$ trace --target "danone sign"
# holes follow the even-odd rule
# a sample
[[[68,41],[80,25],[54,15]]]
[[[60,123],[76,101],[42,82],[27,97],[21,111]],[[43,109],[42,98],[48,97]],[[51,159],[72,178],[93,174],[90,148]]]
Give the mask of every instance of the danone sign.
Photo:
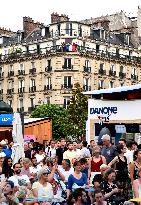
[[[92,119],[99,120],[103,119],[102,121],[108,122],[112,120],[141,120],[141,100],[125,101],[120,101],[103,100],[99,100],[89,99],[88,102],[88,119]]]

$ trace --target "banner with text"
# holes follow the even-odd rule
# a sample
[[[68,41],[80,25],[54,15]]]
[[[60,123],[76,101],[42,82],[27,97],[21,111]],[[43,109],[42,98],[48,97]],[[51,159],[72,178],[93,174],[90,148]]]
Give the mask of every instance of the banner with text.
[[[141,100],[125,101],[117,101],[105,100],[101,100],[89,99],[88,102],[88,119],[93,119],[98,120],[102,118],[105,118],[105,123],[106,121],[108,122],[112,120],[141,120]]]

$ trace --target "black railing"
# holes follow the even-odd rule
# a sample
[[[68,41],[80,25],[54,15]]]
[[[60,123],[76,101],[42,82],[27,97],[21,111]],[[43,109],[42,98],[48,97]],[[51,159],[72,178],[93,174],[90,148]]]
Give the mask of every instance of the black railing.
[[[138,80],[138,76],[134,74],[131,74],[131,79],[134,80]]]
[[[65,70],[72,70],[73,69],[73,65],[69,66],[64,65],[61,67]]]
[[[20,107],[22,108],[17,108],[17,112],[24,112],[24,107]]]
[[[0,94],[3,94],[3,89],[1,89],[0,92]]]
[[[109,75],[111,76],[115,76],[116,75],[116,71],[109,70]]]
[[[126,73],[120,72],[119,73],[119,77],[122,79],[126,77]]]
[[[90,74],[91,70],[91,67],[88,67],[84,66],[84,72],[89,72]]]
[[[52,84],[48,85],[44,85],[44,91],[51,90],[52,90]]]
[[[18,75],[25,75],[25,70],[18,70]]]
[[[31,87],[29,88],[29,92],[32,93],[36,92],[36,86]]]
[[[73,87],[73,85],[72,84],[68,85],[64,84],[61,86],[61,89],[72,89]]]
[[[91,86],[85,85],[83,87],[84,92],[85,91],[91,91]]]
[[[99,74],[102,75],[106,75],[106,70],[102,69],[99,69]]]
[[[14,92],[14,88],[10,89],[7,89],[7,93],[8,95],[12,95]]]
[[[35,74],[36,72],[36,68],[31,68],[33,69],[29,69],[29,74]]]
[[[52,67],[51,66],[47,66],[45,69],[45,72],[51,72],[52,71]]]
[[[8,77],[10,77],[14,76],[14,71],[9,71],[8,73]]]
[[[141,63],[141,57],[137,57],[128,55],[118,54],[106,51],[103,52],[103,50],[97,50],[92,48],[80,46],[75,48],[77,49],[74,52],[77,52],[90,54],[98,56],[98,57],[114,59],[119,60],[121,59],[123,61],[133,61],[137,63]],[[32,56],[39,55],[39,52],[37,52],[37,49],[32,50],[24,51],[23,51],[12,54],[10,54],[0,55],[0,60],[5,60],[3,61],[10,59],[19,59],[19,58]],[[43,48],[40,48],[40,55],[44,54],[53,53],[57,52],[55,53],[62,52],[60,53],[68,52],[72,52],[74,51],[64,51],[63,47],[67,45],[57,45],[55,46]],[[71,67],[70,69],[72,69]]]
[[[22,88],[20,88],[18,89],[18,93],[24,93],[25,89],[23,86]]]

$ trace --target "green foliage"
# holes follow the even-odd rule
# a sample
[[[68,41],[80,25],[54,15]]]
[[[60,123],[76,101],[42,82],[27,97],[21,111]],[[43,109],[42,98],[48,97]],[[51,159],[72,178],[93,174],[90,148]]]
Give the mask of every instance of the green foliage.
[[[69,126],[68,119],[69,119],[68,115],[68,111],[64,108],[60,106],[52,104],[44,104],[39,106],[32,112],[31,117],[50,117],[52,118],[53,130],[53,138],[56,139],[60,138],[61,137],[66,137],[68,134]]]
[[[74,124],[73,125],[72,136],[74,136],[78,139],[81,139],[82,136],[85,136],[85,132],[86,122],[88,114],[88,98],[84,95],[83,94],[83,89],[81,88],[79,83],[77,83],[76,85],[75,83],[75,88],[73,90],[72,94],[71,102],[68,108],[68,111],[70,119],[70,123]]]
[[[82,89],[79,84],[75,84],[75,88],[73,89],[72,94],[71,102],[68,108],[69,109],[66,109],[60,106],[52,104],[46,104],[38,106],[33,112],[32,111],[31,117],[50,117],[52,118],[53,130],[53,139],[57,139],[61,137],[65,137],[73,139],[81,139],[82,136],[85,136],[85,129],[87,117],[88,113],[87,114],[88,106],[87,101],[87,97],[82,94]]]

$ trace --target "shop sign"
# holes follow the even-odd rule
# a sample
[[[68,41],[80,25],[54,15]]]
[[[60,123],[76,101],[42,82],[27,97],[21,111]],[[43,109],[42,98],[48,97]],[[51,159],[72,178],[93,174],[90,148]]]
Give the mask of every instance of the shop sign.
[[[8,124],[8,126],[13,124],[13,114],[0,114],[0,126],[7,126]]]

